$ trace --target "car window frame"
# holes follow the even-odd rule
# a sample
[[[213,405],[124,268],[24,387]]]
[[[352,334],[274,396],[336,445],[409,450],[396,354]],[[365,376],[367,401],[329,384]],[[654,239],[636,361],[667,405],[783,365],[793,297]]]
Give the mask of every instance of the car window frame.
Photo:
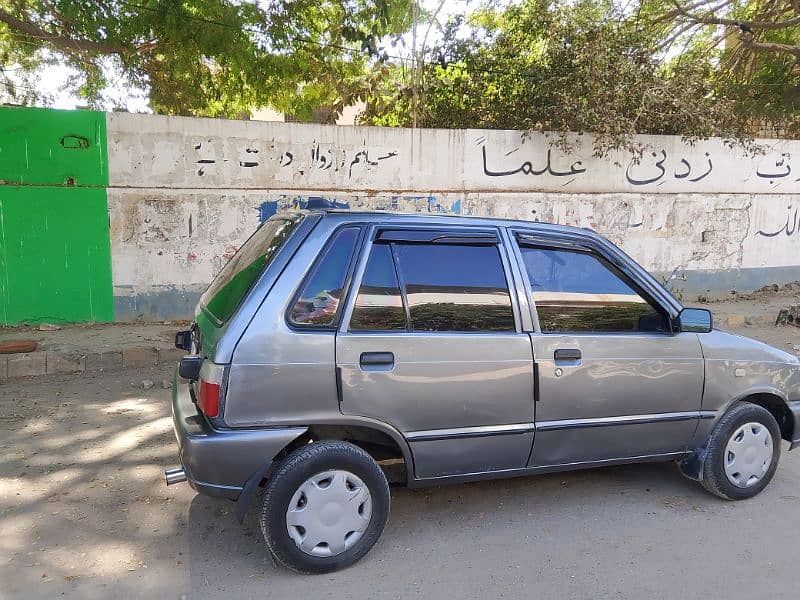
[[[340,321],[339,332],[357,335],[412,335],[417,336],[440,335],[505,335],[524,332],[522,325],[524,320],[517,295],[517,282],[511,265],[513,258],[500,228],[486,225],[455,225],[451,226],[436,224],[426,225],[414,224],[374,223],[366,233],[366,240],[361,248],[357,266],[348,293],[345,310]],[[492,233],[495,237],[491,243],[482,240],[478,243],[466,243],[462,245],[485,246],[494,246],[498,252],[509,297],[515,329],[506,331],[416,331],[411,328],[410,310],[405,289],[405,283],[398,267],[394,249],[391,252],[397,278],[406,319],[406,328],[402,330],[362,330],[350,328],[352,316],[359,290],[362,284],[367,265],[373,246],[377,243],[384,244],[376,239],[381,231],[386,229],[416,231],[451,231],[455,237],[470,233]],[[422,245],[436,245],[435,242],[401,242]],[[391,246],[400,242],[387,242]],[[455,245],[450,240],[446,245]]]
[[[345,310],[346,302],[349,298],[349,294],[355,272],[358,265],[366,236],[367,225],[362,222],[347,222],[332,229],[315,259],[305,272],[301,281],[291,296],[284,311],[284,320],[287,326],[292,330],[299,333],[320,332],[333,332],[337,331]],[[292,311],[317,268],[325,258],[328,251],[335,242],[340,232],[345,229],[359,229],[352,253],[349,259],[347,270],[342,288],[342,295],[331,323],[323,325],[319,324],[308,324],[296,323],[291,316]]]
[[[352,288],[352,307],[346,314],[346,327],[343,331],[359,334],[374,334],[393,333],[398,334],[413,333],[410,329],[410,314],[405,295],[403,293],[403,282],[400,274],[397,268],[396,259],[392,243],[374,243],[370,240],[365,246],[363,250],[364,254],[364,267]],[[391,263],[400,297],[405,326],[401,329],[352,329],[352,317],[354,313],[367,267],[372,256],[372,250],[377,245],[385,246],[388,250]]]
[[[520,241],[519,236],[514,236],[516,248],[515,254],[523,277],[523,285],[531,307],[535,333],[549,336],[560,335],[578,336],[582,335],[603,336],[673,336],[677,333],[671,312],[655,297],[640,285],[611,259],[595,248],[574,243],[561,243],[557,240],[527,241]],[[585,254],[592,256],[662,315],[667,324],[668,331],[596,331],[574,330],[545,331],[541,328],[536,301],[522,253],[524,248],[533,248],[545,250]]]

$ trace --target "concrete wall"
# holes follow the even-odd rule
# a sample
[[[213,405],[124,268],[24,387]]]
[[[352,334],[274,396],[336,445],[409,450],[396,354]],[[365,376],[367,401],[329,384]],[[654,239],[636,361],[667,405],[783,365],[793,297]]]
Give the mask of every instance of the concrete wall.
[[[45,321],[86,321],[189,317],[201,291],[259,223],[279,210],[300,206],[310,197],[325,197],[350,208],[488,215],[593,227],[612,239],[691,302],[699,295],[719,295],[800,279],[800,220],[798,142],[761,141],[767,153],[753,159],[715,139],[689,146],[676,137],[643,136],[638,140],[647,148],[640,161],[621,153],[601,160],[592,157],[589,138],[575,137],[568,153],[550,146],[545,136],[508,131],[390,129],[180,118],[0,107],[0,324]]]
[[[185,316],[203,288],[253,229],[276,211],[297,206],[313,195],[334,200],[352,208],[487,215],[591,227],[606,235],[651,270],[670,278],[670,286],[689,300],[800,279],[800,199],[800,142],[762,141],[767,153],[753,159],[717,140],[685,144],[678,137],[640,136],[647,150],[639,162],[623,152],[601,160],[592,157],[589,139],[575,136],[569,153],[550,147],[544,135],[524,136],[514,131],[393,129],[158,117],[116,113],[108,115],[109,203],[115,299],[118,319]],[[793,174],[791,157],[798,156]]]

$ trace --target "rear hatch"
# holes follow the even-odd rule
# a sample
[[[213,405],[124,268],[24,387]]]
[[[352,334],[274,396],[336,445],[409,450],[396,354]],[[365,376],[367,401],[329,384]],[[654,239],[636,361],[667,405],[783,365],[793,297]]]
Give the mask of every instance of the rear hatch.
[[[233,348],[277,276],[283,269],[299,244],[318,219],[317,215],[288,214],[273,217],[260,226],[216,276],[200,299],[191,329],[176,336],[176,346],[191,353],[181,361],[180,375],[191,380],[192,395],[199,410],[213,421],[222,418],[227,380]],[[253,302],[246,301],[252,292]]]

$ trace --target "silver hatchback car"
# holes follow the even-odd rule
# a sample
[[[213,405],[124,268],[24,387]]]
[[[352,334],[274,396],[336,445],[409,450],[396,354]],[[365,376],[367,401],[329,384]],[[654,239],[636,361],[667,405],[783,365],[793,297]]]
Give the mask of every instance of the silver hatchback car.
[[[179,365],[173,389],[173,415],[182,466],[166,472],[167,484],[187,480],[199,492],[234,499],[241,520],[260,486],[264,487],[260,522],[268,548],[280,563],[302,572],[326,572],[352,564],[370,550],[386,526],[390,501],[387,473],[412,487],[647,461],[676,461],[684,474],[718,496],[731,500],[753,497],[769,483],[778,465],[781,439],[800,444],[800,363],[795,356],[755,341],[713,329],[710,311],[683,307],[661,284],[611,243],[592,231],[546,224],[478,218],[321,210],[275,216],[261,225],[203,294],[191,330],[177,334],[175,344],[189,353]]]

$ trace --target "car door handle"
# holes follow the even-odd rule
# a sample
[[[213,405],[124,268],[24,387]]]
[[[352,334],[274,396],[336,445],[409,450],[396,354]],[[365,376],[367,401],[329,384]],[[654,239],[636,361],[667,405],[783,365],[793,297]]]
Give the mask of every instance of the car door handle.
[[[578,349],[556,349],[554,353],[554,359],[557,361],[577,361],[581,359],[581,351]]]
[[[361,354],[359,363],[362,368],[376,370],[386,370],[391,369],[394,365],[394,354],[391,352],[366,352]]]

